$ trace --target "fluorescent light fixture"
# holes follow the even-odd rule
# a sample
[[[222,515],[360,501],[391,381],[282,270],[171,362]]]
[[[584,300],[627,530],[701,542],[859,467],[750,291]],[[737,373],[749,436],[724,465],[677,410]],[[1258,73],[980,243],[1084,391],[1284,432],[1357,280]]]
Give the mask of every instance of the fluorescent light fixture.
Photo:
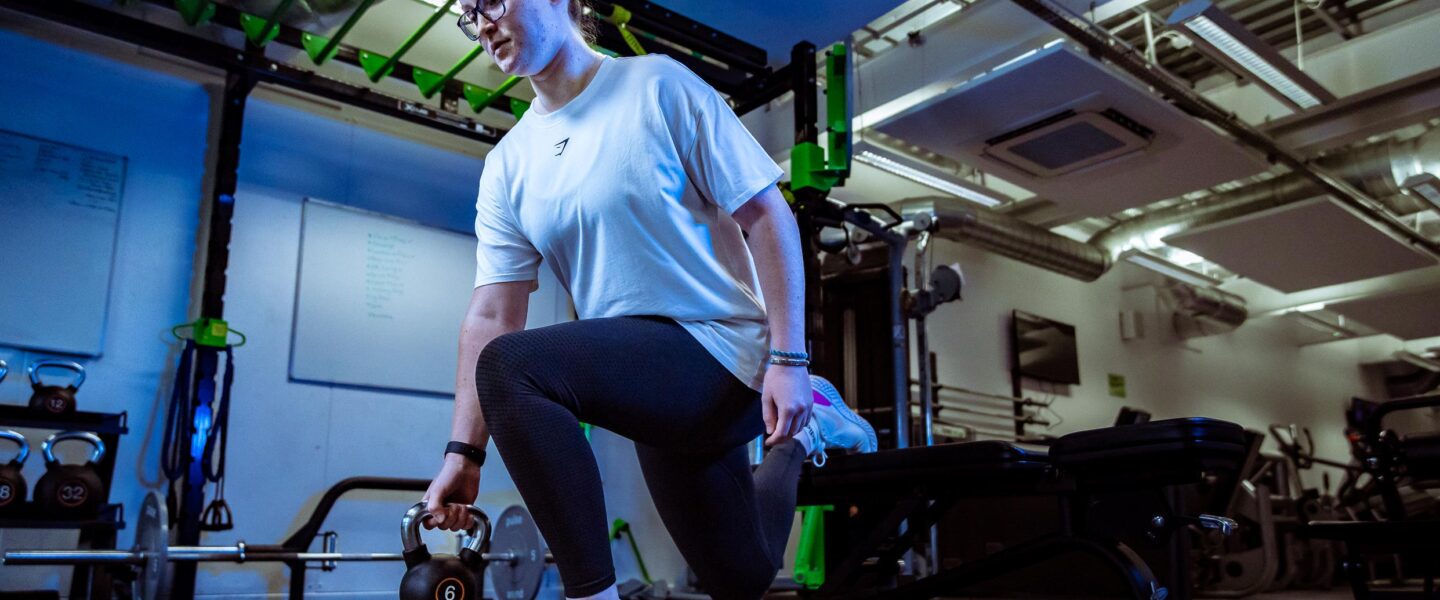
[[[1315,302],[1312,303],[1301,305],[1294,308],[1293,310],[1297,312],[1313,312],[1323,310],[1327,306],[1325,302]]]
[[[1219,284],[1220,280],[1200,272],[1175,263],[1156,255],[1137,249],[1131,249],[1122,253],[1120,257],[1128,262],[1155,272],[1171,279],[1199,287],[1212,287]]]
[[[989,207],[995,207],[1005,203],[1004,200],[940,177],[869,150],[863,150],[854,156],[854,160],[892,174],[965,200],[973,202]]]
[[[1404,191],[1428,202],[1438,210],[1440,210],[1440,179],[1429,173],[1421,173],[1407,178],[1401,185]]]
[[[1296,67],[1284,57],[1210,0],[1193,0],[1171,13],[1166,24],[1191,38],[1202,52],[1225,65],[1229,69],[1260,84],[1278,98],[1299,109],[1307,109],[1334,101],[1335,97],[1321,85]]]
[[[1440,361],[1413,353],[1407,351],[1401,350],[1396,352],[1392,355],[1394,359],[1411,364],[1420,368],[1434,372],[1440,372]]]
[[[1333,338],[1356,338],[1358,334],[1354,331],[1311,313],[1315,311],[1302,312],[1298,311],[1289,313],[1294,315],[1300,319],[1300,323],[1316,330],[1327,333]]]

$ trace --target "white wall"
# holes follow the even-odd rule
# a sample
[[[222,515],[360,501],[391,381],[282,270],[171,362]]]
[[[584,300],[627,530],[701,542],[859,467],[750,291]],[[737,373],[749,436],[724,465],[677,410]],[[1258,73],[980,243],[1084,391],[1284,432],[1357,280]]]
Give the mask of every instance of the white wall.
[[[199,84],[60,48],[0,29],[0,128],[129,157],[102,357],[83,360],[88,376],[78,395],[80,410],[129,413],[130,433],[121,439],[111,500],[126,505],[126,522],[134,524],[145,489],[158,483],[159,424],[155,421],[174,363],[168,328],[186,319],[189,281],[203,171],[209,96]],[[68,587],[68,569],[25,569],[0,566],[0,590]],[[13,373],[0,387],[0,403],[25,404],[31,392],[22,367],[40,355],[0,346],[0,358],[9,362]],[[0,530],[0,547],[75,547],[77,533],[34,530]],[[44,471],[38,445],[50,431],[25,430],[33,450],[24,473],[32,488]],[[133,534],[124,530],[119,536],[127,546]]]
[[[1085,283],[950,241],[940,241],[935,248],[934,265],[960,262],[967,280],[963,302],[941,306],[929,319],[931,350],[937,352],[940,382],[994,394],[1009,394],[1009,319],[1012,310],[1019,309],[1076,326],[1082,385],[1026,390],[1028,396],[1043,400],[1054,392],[1054,406],[1064,421],[1048,433],[1059,434],[1111,425],[1122,405],[1149,410],[1156,419],[1201,416],[1230,420],[1263,432],[1269,424],[1296,424],[1312,427],[1321,456],[1347,461],[1350,453],[1343,437],[1343,407],[1350,397],[1369,395],[1359,369],[1360,348],[1355,344],[1343,343],[1296,347],[1279,319],[1254,319],[1232,333],[1182,342],[1170,334],[1162,311],[1157,311],[1153,287],[1140,287],[1146,275],[1123,264],[1094,283]],[[1145,338],[1122,342],[1118,322],[1121,309],[1145,311]],[[1112,373],[1126,377],[1127,398],[1111,397],[1106,377]]]

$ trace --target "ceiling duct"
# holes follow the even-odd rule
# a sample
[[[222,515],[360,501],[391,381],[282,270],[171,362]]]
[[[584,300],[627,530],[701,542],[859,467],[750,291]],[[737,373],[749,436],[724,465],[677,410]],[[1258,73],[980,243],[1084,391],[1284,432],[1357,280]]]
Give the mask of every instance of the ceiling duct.
[[[964,201],[948,197],[923,197],[901,201],[901,212],[907,215],[929,214],[932,222],[928,228],[941,238],[970,244],[1013,259],[1087,282],[1096,280],[1107,271],[1112,259],[1098,247],[1062,236],[1014,217],[992,211]]]
[[[1115,258],[1130,247],[1143,247],[1163,238],[1197,227],[1224,221],[1320,196],[1325,192],[1307,176],[1293,172],[1258,183],[1149,212],[1117,223],[1097,233],[1089,241]],[[1320,159],[1320,165],[1372,195],[1385,200],[1388,208],[1402,215],[1417,212],[1428,207],[1423,201],[1402,192],[1404,181],[1422,173],[1440,173],[1440,129],[1434,129],[1409,140],[1376,143],[1351,152]]]
[[[1096,234],[1087,243],[1068,238],[1009,215],[1002,214],[956,198],[936,196],[901,200],[901,211],[911,216],[929,212],[933,221],[930,229],[943,238],[968,244],[1082,281],[1094,281],[1107,272],[1125,249],[1194,228],[1313,198],[1324,192],[1307,177],[1294,172],[1251,185],[1161,209],[1120,222]],[[1403,214],[1425,209],[1424,202],[1402,193],[1400,183],[1419,174],[1440,172],[1440,129],[1435,129],[1413,139],[1373,144],[1349,153],[1321,159],[1322,164],[1368,192],[1393,201],[1392,208]]]
[[[1249,315],[1242,297],[1215,288],[1200,288],[1172,281],[1161,287],[1160,292],[1173,309],[1172,325],[1176,334],[1184,340],[1230,332],[1242,325]]]

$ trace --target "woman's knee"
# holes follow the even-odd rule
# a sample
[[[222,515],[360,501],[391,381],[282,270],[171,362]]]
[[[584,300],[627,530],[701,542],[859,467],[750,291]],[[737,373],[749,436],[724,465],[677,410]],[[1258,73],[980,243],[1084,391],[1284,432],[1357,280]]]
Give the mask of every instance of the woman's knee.
[[[534,363],[534,357],[540,355],[535,349],[535,343],[528,331],[517,331],[500,335],[490,341],[482,350],[478,358],[475,369],[475,381],[480,400],[482,405],[509,397],[516,386],[525,380],[524,376]]]

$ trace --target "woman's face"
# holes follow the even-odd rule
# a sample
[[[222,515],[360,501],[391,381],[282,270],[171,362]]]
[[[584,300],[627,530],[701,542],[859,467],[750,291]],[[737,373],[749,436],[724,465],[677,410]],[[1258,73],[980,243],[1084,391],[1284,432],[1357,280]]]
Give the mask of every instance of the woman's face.
[[[510,75],[526,77],[536,74],[552,61],[571,25],[568,10],[569,0],[460,0],[462,10],[483,9],[487,14],[499,13],[498,4],[503,3],[504,13],[494,24],[484,17],[480,16],[480,42],[500,69]]]

